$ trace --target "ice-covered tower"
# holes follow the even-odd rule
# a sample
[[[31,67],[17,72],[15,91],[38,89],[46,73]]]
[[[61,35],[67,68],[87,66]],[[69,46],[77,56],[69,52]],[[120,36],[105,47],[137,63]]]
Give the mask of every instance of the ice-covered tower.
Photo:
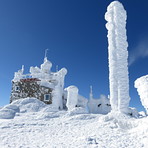
[[[140,96],[141,102],[145,109],[146,109],[147,115],[148,113],[148,75],[144,76],[143,76],[139,78],[135,81],[135,88],[137,88],[138,93]]]
[[[109,67],[109,71],[110,91],[110,101],[112,108],[113,111],[121,111],[119,112],[127,113],[130,99],[129,94],[129,86],[128,67],[128,53],[127,48],[128,46],[126,32],[126,22],[127,16],[123,6],[120,2],[116,1],[114,1],[108,6],[107,11],[105,15],[105,18],[107,22],[106,27],[108,31],[108,45],[109,43],[108,49]]]

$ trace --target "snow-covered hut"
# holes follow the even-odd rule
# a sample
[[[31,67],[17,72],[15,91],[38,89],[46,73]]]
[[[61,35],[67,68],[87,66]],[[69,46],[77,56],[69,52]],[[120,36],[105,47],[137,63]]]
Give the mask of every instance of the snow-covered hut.
[[[36,66],[37,67],[30,67],[30,73],[28,74],[24,74],[24,66],[22,66],[22,69],[17,72],[15,72],[14,77],[12,81],[12,89],[10,98],[10,102],[23,98],[32,97],[37,98],[47,104],[52,104],[55,100],[54,101],[52,100],[56,98],[57,94],[59,97],[58,96],[59,101],[56,101],[55,105],[56,104],[58,108],[62,108],[62,100],[64,85],[64,79],[67,72],[66,68],[62,68],[62,69],[56,72],[51,72],[52,63],[51,63],[45,56],[43,64],[41,64],[40,68]]]
[[[10,103],[14,101],[22,98],[26,98],[28,97],[33,98],[31,97],[36,98],[42,101],[47,104],[53,104],[54,107],[58,109],[67,109],[68,107],[66,106],[68,99],[67,100],[68,94],[68,92],[66,88],[64,91],[64,80],[67,73],[67,69],[66,68],[62,68],[62,69],[56,72],[51,72],[52,64],[47,58],[46,56],[45,56],[43,64],[41,64],[40,68],[36,66],[37,67],[30,67],[30,73],[28,74],[24,74],[24,66],[22,66],[22,69],[17,72],[15,72],[14,77],[12,81],[12,87],[10,99]],[[77,93],[77,101],[75,107],[81,107],[86,108],[87,104],[87,99],[86,99],[78,94],[78,91]],[[69,95],[73,95],[75,94],[69,93]]]

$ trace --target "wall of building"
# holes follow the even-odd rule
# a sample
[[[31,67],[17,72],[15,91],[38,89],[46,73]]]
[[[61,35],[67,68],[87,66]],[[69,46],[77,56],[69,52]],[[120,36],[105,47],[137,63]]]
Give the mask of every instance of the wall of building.
[[[17,100],[21,98],[33,97],[38,99],[46,103],[47,104],[51,104],[52,102],[52,95],[51,96],[50,100],[49,101],[45,101],[44,99],[44,95],[46,94],[53,94],[52,93],[52,89],[44,86],[40,86],[37,82],[39,81],[37,80],[32,80],[26,79],[26,82],[25,80],[21,80],[16,82],[12,82],[12,89],[10,99],[10,103],[15,100]]]

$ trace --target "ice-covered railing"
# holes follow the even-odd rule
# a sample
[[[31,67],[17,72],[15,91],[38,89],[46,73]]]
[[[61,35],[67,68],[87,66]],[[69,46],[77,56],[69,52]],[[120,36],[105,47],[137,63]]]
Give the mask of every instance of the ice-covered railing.
[[[146,110],[146,111],[148,115],[148,75],[144,76],[143,76],[139,78],[135,81],[135,88],[137,88],[138,93],[140,97],[142,105],[143,105]]]

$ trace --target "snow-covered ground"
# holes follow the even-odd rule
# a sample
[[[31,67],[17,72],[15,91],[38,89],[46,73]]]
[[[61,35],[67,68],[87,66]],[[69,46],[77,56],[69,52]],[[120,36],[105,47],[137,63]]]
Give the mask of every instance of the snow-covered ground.
[[[93,114],[89,114],[82,108],[76,108],[70,111],[57,111],[50,105],[46,105],[38,100],[29,98],[14,102],[10,105],[5,106],[4,108],[0,110],[0,148],[73,148],[77,147],[82,148],[143,148],[148,148],[148,117],[138,118],[139,119],[134,118],[115,112],[107,115]],[[11,111],[15,117],[8,116],[13,119],[3,119],[5,114],[6,116],[11,115]]]

